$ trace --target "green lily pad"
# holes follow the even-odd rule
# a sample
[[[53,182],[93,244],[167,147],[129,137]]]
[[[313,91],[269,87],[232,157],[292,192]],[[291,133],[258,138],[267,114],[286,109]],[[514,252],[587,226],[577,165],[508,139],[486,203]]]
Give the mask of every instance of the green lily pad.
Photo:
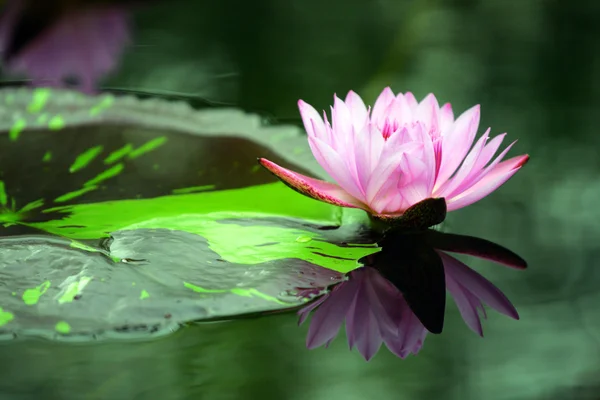
[[[366,219],[363,211],[343,210],[294,193],[257,165],[256,157],[266,157],[311,176],[322,175],[297,127],[264,125],[259,117],[236,110],[194,110],[182,103],[107,96],[90,97],[66,91],[15,89],[0,91],[0,338],[28,335],[85,340],[92,338],[123,337],[125,333],[158,334],[171,332],[185,322],[222,319],[292,309],[308,300],[297,295],[299,288],[324,288],[343,279],[345,273],[359,266],[358,259],[379,250],[364,228]]]

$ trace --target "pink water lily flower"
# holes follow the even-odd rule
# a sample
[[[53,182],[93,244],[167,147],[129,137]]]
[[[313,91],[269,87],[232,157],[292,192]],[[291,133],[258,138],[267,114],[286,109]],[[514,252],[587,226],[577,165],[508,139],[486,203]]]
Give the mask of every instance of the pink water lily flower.
[[[298,104],[311,149],[315,158],[336,183],[327,182],[308,177],[282,167],[266,159],[258,160],[262,165],[294,189],[312,198],[343,207],[361,208],[374,215],[389,217],[400,216],[407,208],[427,198],[445,198],[448,211],[459,209],[482,199],[503,184],[527,162],[529,155],[522,155],[501,162],[514,142],[493,159],[504,138],[504,133],[488,141],[490,129],[473,145],[479,125],[480,115],[479,106],[474,106],[455,119],[450,103],[440,107],[435,96],[431,93],[419,103],[411,93],[395,95],[390,88],[385,88],[376,101],[372,110],[367,108],[359,95],[350,90],[344,102],[335,95],[331,115],[331,125],[324,112],[324,120],[312,106],[300,100]]]
[[[349,275],[349,279],[337,285],[328,293],[299,311],[301,325],[313,311],[306,343],[310,350],[324,345],[328,346],[336,337],[345,320],[347,340],[350,348],[356,347],[362,356],[368,361],[376,354],[384,342],[392,353],[402,358],[419,352],[428,333],[429,333],[410,308],[398,289],[380,274],[376,268],[366,266],[353,271]],[[514,319],[519,319],[516,309],[501,291],[485,278],[457,259],[441,251],[438,251],[444,265],[447,289],[452,296],[462,317],[469,328],[479,335],[483,336],[481,317],[486,318],[484,303],[497,311]]]

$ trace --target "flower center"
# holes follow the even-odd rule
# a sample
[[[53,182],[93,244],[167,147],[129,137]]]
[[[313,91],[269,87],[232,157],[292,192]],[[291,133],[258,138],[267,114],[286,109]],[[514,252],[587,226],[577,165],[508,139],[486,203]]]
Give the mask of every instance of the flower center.
[[[384,123],[382,130],[382,134],[385,141],[386,140],[398,129],[399,125],[398,121],[394,119],[391,119],[387,118]]]

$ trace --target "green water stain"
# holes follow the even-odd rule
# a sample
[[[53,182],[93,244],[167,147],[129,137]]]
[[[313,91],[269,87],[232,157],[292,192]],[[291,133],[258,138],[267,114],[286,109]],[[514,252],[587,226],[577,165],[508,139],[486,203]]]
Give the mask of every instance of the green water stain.
[[[128,154],[133,150],[133,145],[129,143],[118,149],[110,153],[104,160],[104,164],[111,164],[119,160]]]
[[[160,166],[159,164],[153,164],[153,170],[157,171],[158,169],[159,171]]]
[[[14,103],[15,99],[15,95],[14,94],[10,94],[6,96],[5,99],[6,104],[10,105]]]
[[[48,289],[51,285],[51,281],[46,281],[41,284],[35,288],[27,289],[23,292],[22,298],[23,302],[27,305],[34,305],[38,303],[39,299]]]
[[[78,156],[70,167],[69,172],[73,173],[78,171],[86,167],[90,163],[101,153],[103,149],[103,145],[98,145],[87,150]]]
[[[62,334],[68,334],[71,332],[71,328],[70,324],[64,321],[59,321],[55,326],[55,331]]]
[[[38,88],[33,91],[33,96],[31,101],[27,109],[29,113],[37,113],[41,111],[45,106],[51,94],[51,90],[47,88]]]
[[[117,175],[123,171],[124,167],[124,163],[119,163],[106,170],[99,174],[95,177],[88,181],[84,183],[84,187],[95,186],[100,183]]]
[[[12,141],[16,141],[22,132],[25,128],[27,124],[25,119],[20,118],[14,122],[9,131],[9,140]]]
[[[161,136],[163,137],[158,137],[147,142],[142,145],[136,149],[130,152],[128,157],[131,159],[134,159],[144,154],[154,150],[163,145],[167,140],[167,136]]]
[[[6,206],[8,202],[8,197],[5,189],[5,185],[4,181],[0,180],[0,203],[2,206]]]
[[[82,276],[78,281],[70,283],[67,288],[62,295],[58,300],[58,304],[68,303],[72,302],[76,296],[80,294],[83,290],[94,277]]]
[[[132,282],[131,286],[136,286],[136,282]]]
[[[43,157],[42,161],[45,162],[50,162],[52,159],[52,152],[47,150]]]
[[[95,186],[89,186],[75,191],[64,194],[60,196],[54,200],[55,203],[59,203],[68,201],[78,197],[86,193],[97,189],[99,187]],[[49,210],[44,210],[47,211]]]
[[[142,290],[139,298],[141,299],[139,300],[142,300],[150,297],[150,295],[146,290]]]
[[[91,116],[96,116],[100,114],[103,111],[107,109],[113,104],[114,100],[114,98],[110,96],[106,96],[97,104],[90,109],[89,114]]]
[[[14,314],[11,313],[7,311],[4,311],[1,306],[0,309],[0,327],[4,326],[5,325],[14,319]]]
[[[254,165],[251,169],[251,173],[255,173],[259,171],[262,167],[259,165]]]
[[[307,150],[303,147],[296,147],[292,149],[292,154],[296,155],[304,153]]]
[[[52,117],[48,123],[48,127],[49,129],[54,131],[62,129],[65,125],[65,121],[61,115],[56,115]]]
[[[242,264],[256,264],[288,258],[296,258],[344,273],[359,267],[357,260],[380,250],[375,244],[358,247],[343,247],[324,241],[319,232],[260,224],[259,220],[255,225],[228,223],[223,225],[222,220],[236,218],[248,220],[271,217],[296,218],[316,224],[331,225],[333,220],[339,223],[340,209],[336,207],[301,196],[280,183],[273,183],[239,189],[159,197],[150,199],[109,201],[100,203],[70,205],[51,209],[69,213],[64,219],[32,223],[27,225],[41,230],[73,239],[96,239],[109,236],[107,232],[138,229],[169,229],[183,231],[199,235],[207,239],[210,248],[228,262]],[[68,225],[79,225],[84,227],[73,228]]]
[[[215,185],[206,185],[202,186],[198,186],[183,188],[171,190],[173,194],[187,194],[196,192],[200,192],[210,190],[215,188]]]

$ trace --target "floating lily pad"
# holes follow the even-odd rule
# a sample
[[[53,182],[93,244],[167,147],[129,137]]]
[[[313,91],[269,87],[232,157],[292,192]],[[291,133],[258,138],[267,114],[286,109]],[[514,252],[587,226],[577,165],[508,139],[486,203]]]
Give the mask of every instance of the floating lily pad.
[[[257,165],[256,157],[268,157],[281,164],[318,178],[322,173],[297,127],[264,125],[259,117],[236,110],[192,110],[187,104],[107,96],[89,97],[69,91],[15,89],[0,91],[0,213],[0,337],[9,338],[30,335],[77,339],[124,337],[123,333],[168,333],[185,322],[232,318],[237,316],[290,309],[303,304],[307,300],[296,295],[298,288],[324,288],[343,279],[345,273],[359,266],[358,259],[379,250],[364,232],[365,214],[356,210],[343,210],[294,193]]]

